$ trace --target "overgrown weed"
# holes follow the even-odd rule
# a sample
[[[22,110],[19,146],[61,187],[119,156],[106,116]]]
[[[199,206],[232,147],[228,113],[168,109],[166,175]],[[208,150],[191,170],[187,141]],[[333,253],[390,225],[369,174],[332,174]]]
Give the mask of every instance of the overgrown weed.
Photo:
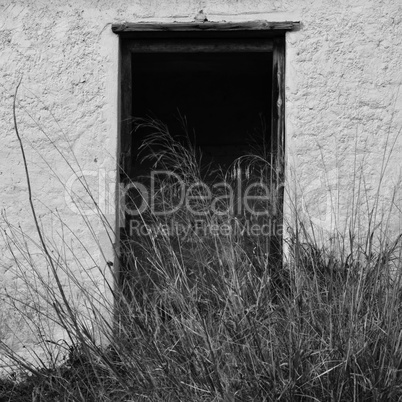
[[[339,235],[336,248],[315,241],[308,223],[296,217],[291,236],[286,238],[288,253],[284,259],[272,259],[273,245],[262,235],[252,236],[243,229],[250,216],[234,213],[224,186],[219,187],[211,197],[205,197],[205,188],[197,185],[205,179],[198,150],[172,137],[166,127],[155,121],[141,121],[152,129],[143,146],[154,168],[175,173],[189,187],[193,186],[195,203],[190,209],[186,203],[170,214],[156,214],[149,208],[134,215],[139,227],[149,227],[147,235],[133,235],[121,240],[122,246],[116,259],[121,270],[105,276],[105,268],[88,255],[106,283],[100,286],[90,280],[88,287],[76,273],[81,271],[85,274],[86,265],[81,258],[66,258],[75,251],[66,245],[49,253],[49,240],[37,222],[39,241],[7,221],[4,235],[13,257],[15,273],[26,289],[23,297],[8,295],[8,301],[36,333],[46,359],[38,355],[34,364],[16,354],[5,342],[1,342],[4,357],[16,365],[23,377],[4,379],[0,384],[0,394],[4,400],[37,401],[279,401],[343,401],[400,400],[402,396],[401,380],[402,352],[400,236],[390,243],[386,233],[368,228],[363,245],[352,233]],[[240,170],[246,176],[242,180],[272,182],[269,159],[256,155],[237,161],[228,173],[216,178],[230,185]],[[180,189],[177,182],[169,176],[156,182],[154,202],[157,211],[166,211],[176,204]],[[199,231],[196,222],[200,210],[206,225],[225,225],[233,229],[223,236]],[[66,340],[57,342],[47,338],[45,327],[49,319],[62,328]],[[189,230],[185,235],[156,229],[169,224],[172,219]],[[281,209],[274,204],[278,194],[272,191],[268,216]],[[80,306],[66,291],[66,286],[80,291]],[[134,211],[140,200],[137,193],[128,204]],[[31,251],[31,243],[40,253],[39,263]],[[221,202],[214,211],[210,203],[218,198]],[[108,290],[114,302],[102,292]],[[61,222],[62,228],[68,232],[68,225]]]

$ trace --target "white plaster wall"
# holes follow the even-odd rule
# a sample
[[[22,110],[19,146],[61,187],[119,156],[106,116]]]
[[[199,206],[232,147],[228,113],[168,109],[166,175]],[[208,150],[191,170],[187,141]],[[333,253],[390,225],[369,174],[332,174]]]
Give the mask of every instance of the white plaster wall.
[[[332,2],[316,1],[310,3],[299,15],[304,27],[300,32],[288,34],[287,41],[287,142],[289,192],[296,187],[299,195],[296,207],[301,207],[300,194],[304,199],[310,216],[315,224],[327,231],[342,230],[359,218],[362,227],[367,226],[367,217],[373,206],[378,205],[372,217],[384,226],[388,224],[392,235],[401,231],[401,201],[399,189],[402,153],[400,131],[402,126],[401,61],[402,43],[400,35],[402,28],[401,14],[402,4],[398,1],[338,1]]]
[[[27,188],[19,146],[14,132],[12,115],[13,95],[18,82],[22,79],[17,101],[17,118],[20,132],[26,148],[36,208],[45,232],[57,244],[59,234],[68,238],[74,253],[83,256],[77,259],[66,253],[70,268],[79,272],[83,264],[90,273],[95,262],[85,256],[80,240],[101,269],[106,269],[106,261],[113,259],[113,254],[102,224],[94,217],[90,218],[92,235],[81,217],[66,205],[65,187],[71,177],[70,163],[75,171],[84,170],[92,191],[96,196],[103,187],[113,188],[116,174],[118,95],[118,37],[111,32],[111,23],[150,21],[191,21],[202,8],[210,21],[284,20],[301,21],[302,30],[287,34],[286,120],[286,151],[288,164],[287,207],[291,206],[298,195],[296,206],[311,217],[318,226],[331,231],[333,218],[328,204],[341,209],[341,217],[354,216],[349,207],[357,197],[351,189],[356,187],[355,181],[362,183],[369,202],[374,202],[383,161],[392,145],[393,150],[382,184],[380,198],[387,206],[394,199],[395,208],[390,223],[395,234],[401,228],[399,193],[393,199],[393,189],[398,186],[402,143],[399,137],[402,126],[402,97],[400,93],[402,54],[402,6],[400,0],[277,0],[202,0],[126,1],[80,0],[65,2],[56,0],[28,1],[0,0],[0,207],[9,223],[22,226],[24,232],[37,239],[27,197]],[[0,335],[18,351],[23,344],[30,345],[34,339],[23,329],[26,325],[3,304],[1,313]],[[4,240],[0,245],[0,281],[10,292],[21,293],[22,285],[15,278]],[[100,196],[100,204],[113,224],[113,192],[109,191],[110,200]],[[19,329],[20,339],[12,338],[8,326]],[[358,206],[359,214],[365,214],[366,203]],[[364,169],[364,180],[356,173],[361,165]],[[59,219],[68,224],[69,229],[63,231]],[[93,271],[94,279],[101,284],[101,277]],[[327,189],[331,190],[332,198],[327,197]]]

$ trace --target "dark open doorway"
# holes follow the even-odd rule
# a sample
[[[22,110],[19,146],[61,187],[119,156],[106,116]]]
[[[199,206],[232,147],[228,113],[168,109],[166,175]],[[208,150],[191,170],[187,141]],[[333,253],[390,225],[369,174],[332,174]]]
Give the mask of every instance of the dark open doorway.
[[[201,149],[205,163],[212,162],[226,168],[237,158],[251,152],[251,148],[260,145],[270,148],[271,107],[272,89],[272,53],[245,53],[137,53],[132,55],[133,116],[138,117],[152,116],[166,124],[172,135],[183,134],[182,120],[186,120],[189,137],[195,145]],[[135,135],[133,146],[135,154],[147,130],[138,130]],[[133,157],[133,170],[138,172],[139,157]]]
[[[132,275],[132,266],[137,272],[140,266],[148,282],[138,285],[146,290],[156,280],[150,276],[148,262],[155,257],[149,254],[149,249],[155,246],[158,233],[147,234],[148,245],[140,245],[138,230],[133,236],[132,227],[142,228],[155,218],[151,215],[131,213],[135,210],[146,210],[162,192],[152,193],[149,173],[162,167],[147,157],[144,141],[155,128],[148,124],[138,125],[138,119],[150,117],[162,122],[170,133],[167,143],[174,142],[201,151],[203,167],[214,167],[209,175],[199,176],[209,185],[218,166],[223,173],[238,158],[256,152],[264,155],[264,168],[256,167],[257,176],[263,171],[269,190],[261,189],[247,167],[239,166],[235,173],[236,181],[232,187],[240,196],[231,210],[227,210],[225,226],[229,221],[235,225],[256,224],[260,227],[270,225],[269,232],[241,232],[243,244],[248,254],[243,269],[251,264],[257,273],[272,262],[280,267],[282,251],[281,233],[283,196],[284,127],[285,31],[293,28],[293,23],[272,23],[258,22],[243,24],[187,24],[153,25],[135,24],[113,27],[114,31],[121,35],[121,105],[120,182],[131,191],[124,191],[123,206],[120,210],[120,286]],[[195,245],[207,244],[203,237],[197,237],[196,242],[171,237],[167,241],[163,234],[159,244],[169,244],[181,266],[190,267],[190,271],[222,267],[222,262],[205,252],[194,254]],[[257,200],[251,207],[258,206],[247,215],[239,189],[251,184],[254,188],[248,195]],[[212,243],[222,248],[224,244],[237,244],[239,238],[220,237],[213,234]],[[218,205],[205,187],[197,187],[198,194],[210,201],[207,208]],[[257,213],[259,204],[269,202],[269,214],[262,217]],[[208,209],[208,219],[213,218],[222,224],[221,213],[214,214]],[[194,216],[180,215],[179,219],[185,217],[194,230]],[[188,133],[185,141],[180,137],[183,133],[183,119]],[[163,182],[163,188],[173,188],[177,183]],[[175,162],[175,151],[170,153],[170,162]],[[194,190],[194,180],[185,184]],[[163,259],[162,265],[167,269],[169,261]],[[169,223],[163,219],[158,217],[159,223]],[[183,205],[188,209],[190,204],[185,200]],[[147,203],[142,202],[145,193]],[[128,244],[128,254],[124,253]]]

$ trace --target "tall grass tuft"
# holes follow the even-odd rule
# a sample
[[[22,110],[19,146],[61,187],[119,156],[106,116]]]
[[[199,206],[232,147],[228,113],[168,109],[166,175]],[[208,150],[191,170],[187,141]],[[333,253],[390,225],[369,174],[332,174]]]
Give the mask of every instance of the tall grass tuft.
[[[3,400],[38,401],[363,401],[389,401],[402,399],[401,255],[401,235],[390,243],[384,234],[368,229],[363,246],[351,233],[349,237],[339,236],[337,244],[347,243],[347,247],[334,247],[315,241],[307,224],[297,217],[286,239],[288,253],[281,259],[271,259],[272,245],[264,236],[249,234],[245,229],[246,221],[254,217],[235,213],[228,201],[228,187],[215,187],[216,191],[209,199],[200,183],[210,177],[202,165],[203,158],[196,146],[188,146],[187,141],[172,136],[163,124],[153,121],[140,121],[138,127],[146,125],[150,131],[141,148],[153,169],[173,172],[193,191],[192,208],[184,204],[170,214],[154,214],[150,208],[136,212],[137,227],[148,228],[146,235],[133,235],[124,239],[116,259],[120,264],[118,273],[105,274],[105,266],[92,261],[106,283],[85,286],[76,273],[86,269],[82,258],[66,258],[68,246],[50,253],[49,239],[37,223],[38,240],[6,220],[5,238],[14,259],[14,268],[29,297],[22,300],[10,294],[8,300],[39,336],[43,351],[33,363],[17,354],[2,340],[0,345],[4,358],[15,364],[14,375],[0,381],[0,394]],[[270,184],[271,168],[266,156],[252,155],[237,161],[227,172],[215,176],[217,181],[236,186],[239,171],[243,172],[246,181],[265,181]],[[154,201],[155,211],[171,210],[180,194],[177,180],[169,176],[157,181]],[[44,332],[49,319],[61,327],[65,336],[63,341],[49,340]],[[198,212],[203,212],[203,228],[215,225],[228,228],[224,235],[200,230]],[[66,293],[66,283],[80,292],[80,306]],[[173,233],[168,230],[171,220],[186,229],[186,233]],[[32,245],[43,255],[39,265],[30,252]],[[271,218],[278,207],[274,205],[276,192],[268,206]],[[128,204],[134,211],[140,200],[137,195]],[[104,288],[112,294],[114,302],[104,296]],[[211,209],[211,202],[219,197],[220,203]],[[60,223],[67,232],[68,224]]]

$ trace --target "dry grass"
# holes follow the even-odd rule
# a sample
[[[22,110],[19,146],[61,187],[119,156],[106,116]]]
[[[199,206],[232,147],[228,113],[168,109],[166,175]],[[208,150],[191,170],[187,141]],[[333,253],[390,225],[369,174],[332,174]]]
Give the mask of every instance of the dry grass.
[[[289,254],[284,263],[270,259],[270,249],[260,236],[248,236],[232,233],[227,236],[201,235],[194,229],[189,236],[173,236],[162,233],[130,238],[119,256],[130,272],[120,277],[121,286],[116,290],[112,282],[108,285],[116,301],[114,306],[84,286],[73,276],[80,268],[80,259],[74,260],[79,269],[66,263],[62,252],[52,254],[46,251],[46,236],[42,234],[43,242],[37,245],[46,258],[50,278],[61,283],[60,276],[65,276],[79,288],[86,302],[84,312],[76,307],[59,286],[54,287],[42,276],[43,266],[38,266],[30,255],[28,236],[9,225],[7,241],[11,249],[17,248],[15,266],[36,304],[14,298],[9,302],[17,308],[31,307],[35,315],[25,317],[36,329],[44,320],[54,319],[68,335],[66,343],[48,349],[49,358],[32,364],[17,355],[2,342],[3,352],[19,367],[18,376],[0,381],[0,401],[279,401],[393,401],[402,399],[402,351],[400,237],[390,244],[385,234],[368,231],[364,243],[357,243],[354,237],[339,237],[337,244],[348,244],[335,250],[316,243],[302,222],[296,220],[293,236],[288,239]],[[144,146],[156,150],[151,156],[157,167],[176,172],[189,186],[203,179],[196,149],[189,148],[171,138],[163,125],[151,122],[155,131]],[[164,209],[177,192],[173,182],[159,181],[157,204]],[[232,215],[230,209],[224,214],[208,213],[204,218],[209,223],[245,224],[240,218]],[[149,225],[167,224],[166,216],[155,216],[147,210],[137,218]],[[179,208],[174,215],[175,221],[189,226],[195,219],[187,208]],[[260,156],[246,161],[252,174],[265,175],[263,168],[253,168],[262,161]],[[116,325],[110,326],[102,310],[116,317]],[[94,327],[108,341],[100,345]],[[21,275],[27,264],[31,267],[32,276]],[[201,210],[209,205],[202,199]]]

